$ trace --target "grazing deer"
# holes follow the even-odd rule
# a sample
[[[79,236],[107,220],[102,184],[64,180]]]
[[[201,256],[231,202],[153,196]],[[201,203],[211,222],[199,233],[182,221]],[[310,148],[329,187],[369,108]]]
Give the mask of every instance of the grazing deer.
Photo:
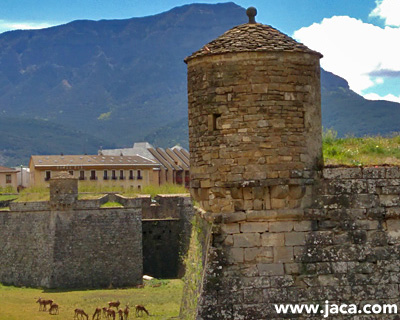
[[[124,320],[124,311],[121,309],[119,309],[118,312],[119,320]]]
[[[136,311],[136,315],[138,318],[140,312],[140,316],[141,314],[142,316],[144,311],[148,316],[149,314],[149,313],[147,309],[142,305],[136,305],[135,307]]]
[[[88,320],[89,317],[88,314],[85,313],[84,310],[80,309],[76,309],[74,310],[75,312],[74,319],[78,319],[79,314],[80,315],[80,319],[83,319],[83,317],[86,317],[86,320]]]
[[[95,310],[95,311],[92,317],[92,320],[96,319],[95,318],[95,316],[97,320],[99,320],[101,316],[101,313],[102,309],[97,307]]]
[[[114,310],[110,308],[108,308],[107,311],[107,319],[110,319],[115,320],[115,316],[116,316],[115,310]]]
[[[102,310],[102,317],[106,318],[107,316],[107,312],[108,308],[107,307],[103,307]]]
[[[51,306],[51,305],[53,302],[53,300],[45,300],[40,297],[39,297],[37,301],[35,302],[38,303],[39,303],[39,311],[47,311],[47,305]]]
[[[109,308],[110,308],[114,307],[118,309],[118,308],[120,304],[119,300],[116,301],[108,302]]]
[[[49,314],[54,315],[59,314],[59,305],[55,303],[52,303],[50,306],[49,310]]]
[[[124,310],[124,316],[125,320],[127,320],[129,315],[129,307],[127,304],[126,307]]]

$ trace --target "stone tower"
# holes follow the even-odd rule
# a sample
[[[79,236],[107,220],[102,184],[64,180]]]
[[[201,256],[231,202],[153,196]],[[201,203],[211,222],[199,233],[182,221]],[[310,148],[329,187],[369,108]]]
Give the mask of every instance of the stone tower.
[[[321,168],[322,156],[320,89],[320,70],[319,59],[323,56],[269,26],[255,23],[256,8],[249,8],[247,12],[250,21],[246,24],[236,26],[185,59],[188,69],[189,132],[190,140],[192,195],[201,205],[203,209],[217,214],[222,213],[245,212],[249,210],[280,209],[296,208],[300,206],[305,192],[304,182],[297,179],[312,178],[316,169]]]
[[[303,208],[311,204],[314,179],[322,165],[320,80],[320,53],[313,51],[272,27],[255,22],[256,8],[248,8],[249,23],[232,28],[185,59],[188,70],[188,95],[191,168],[191,193],[205,212],[205,219],[213,223],[213,234],[207,260],[206,274],[198,307],[197,319],[265,319],[271,312],[269,303],[265,303],[268,276],[283,276],[285,265],[293,263],[294,245],[286,246],[283,232],[293,230],[295,220],[298,229],[305,228],[310,231],[310,223],[302,224]],[[288,242],[305,241],[296,239],[297,234],[293,234]]]
[[[50,204],[52,208],[65,209],[73,207],[76,203],[78,199],[78,179],[74,178],[67,172],[61,171],[54,176],[50,181]]]
[[[310,319],[398,319],[398,302],[400,298],[400,170],[399,166],[347,167],[323,168],[321,158],[320,71],[319,62],[320,54],[309,49],[271,27],[255,23],[254,18],[256,11],[248,8],[249,23],[233,28],[186,59],[188,66],[189,120],[192,194],[202,207],[197,211],[191,246],[199,249],[189,256],[188,273],[181,313],[184,319],[211,320]],[[292,311],[280,312],[276,307],[296,304],[314,306],[316,311],[311,313]]]

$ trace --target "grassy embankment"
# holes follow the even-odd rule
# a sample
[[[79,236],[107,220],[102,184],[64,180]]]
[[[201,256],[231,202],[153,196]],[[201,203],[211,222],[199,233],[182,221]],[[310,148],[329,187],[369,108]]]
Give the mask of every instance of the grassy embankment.
[[[16,320],[73,319],[75,309],[80,308],[89,314],[89,319],[91,319],[95,308],[107,306],[107,301],[112,301],[119,300],[123,309],[127,303],[131,307],[129,319],[135,319],[135,313],[134,306],[138,304],[144,305],[150,314],[150,318],[145,315],[141,319],[169,319],[178,317],[180,304],[182,295],[183,283],[181,280],[174,280],[164,281],[152,280],[153,284],[158,283],[163,284],[157,288],[147,284],[144,289],[121,289],[64,291],[62,290],[46,290],[27,288],[18,288],[0,285],[0,320]],[[45,299],[53,299],[60,307],[59,315],[50,315],[46,312],[38,312],[39,305],[35,302],[39,296]]]
[[[325,165],[337,165],[360,166],[383,165],[383,164],[396,165],[400,165],[400,135],[396,135],[387,138],[378,136],[357,138],[353,137],[337,138],[337,134],[332,130],[326,130],[323,135],[323,152]]]
[[[177,194],[188,193],[188,190],[181,185],[167,184],[160,186],[144,186],[141,190],[135,189],[125,189],[120,186],[108,186],[92,185],[87,182],[79,182],[79,194],[78,199],[82,200],[85,199],[95,199],[100,197],[106,193],[117,193],[129,197],[135,197],[144,194],[149,194],[153,197],[159,194]],[[17,197],[13,196],[18,202],[32,201],[48,201],[50,197],[48,187],[31,187],[23,190]]]

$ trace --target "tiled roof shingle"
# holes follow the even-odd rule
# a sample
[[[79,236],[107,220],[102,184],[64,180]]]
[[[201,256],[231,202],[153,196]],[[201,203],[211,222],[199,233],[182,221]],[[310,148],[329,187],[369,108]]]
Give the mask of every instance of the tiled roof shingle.
[[[247,23],[235,27],[225,32],[224,34],[207,44],[201,49],[195,52],[190,56],[185,59],[185,63],[194,58],[209,55],[240,52],[267,51],[305,52],[318,55],[322,57],[320,53],[312,50],[288,36],[282,33],[276,29],[270,26],[257,23],[255,24]]]

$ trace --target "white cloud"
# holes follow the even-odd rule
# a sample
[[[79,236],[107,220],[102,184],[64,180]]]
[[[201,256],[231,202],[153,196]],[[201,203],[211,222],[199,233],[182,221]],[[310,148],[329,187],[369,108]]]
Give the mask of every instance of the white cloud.
[[[384,100],[396,102],[400,103],[400,96],[396,96],[392,94],[384,95],[386,96],[381,96],[375,93],[370,93],[365,95],[364,94],[364,99],[365,98],[369,100]]]
[[[377,0],[376,3],[377,7],[370,13],[370,16],[374,17],[378,17],[383,19],[385,20],[385,24],[391,26],[400,26],[400,0]]]
[[[378,75],[380,71],[391,72],[396,75],[400,70],[400,48],[398,40],[400,37],[400,28],[390,27],[383,28],[346,16],[332,16],[334,17],[324,19],[321,23],[315,23],[308,27],[301,28],[294,33],[294,37],[311,48],[322,53],[325,57],[320,61],[323,68],[336,74],[346,79],[349,83],[351,89],[360,94],[366,89],[375,86],[377,81],[373,79]],[[378,76],[383,78],[383,74]]]
[[[55,23],[43,22],[16,22],[4,20],[0,20],[0,33],[3,32],[13,30],[37,29],[47,28],[56,25]]]

